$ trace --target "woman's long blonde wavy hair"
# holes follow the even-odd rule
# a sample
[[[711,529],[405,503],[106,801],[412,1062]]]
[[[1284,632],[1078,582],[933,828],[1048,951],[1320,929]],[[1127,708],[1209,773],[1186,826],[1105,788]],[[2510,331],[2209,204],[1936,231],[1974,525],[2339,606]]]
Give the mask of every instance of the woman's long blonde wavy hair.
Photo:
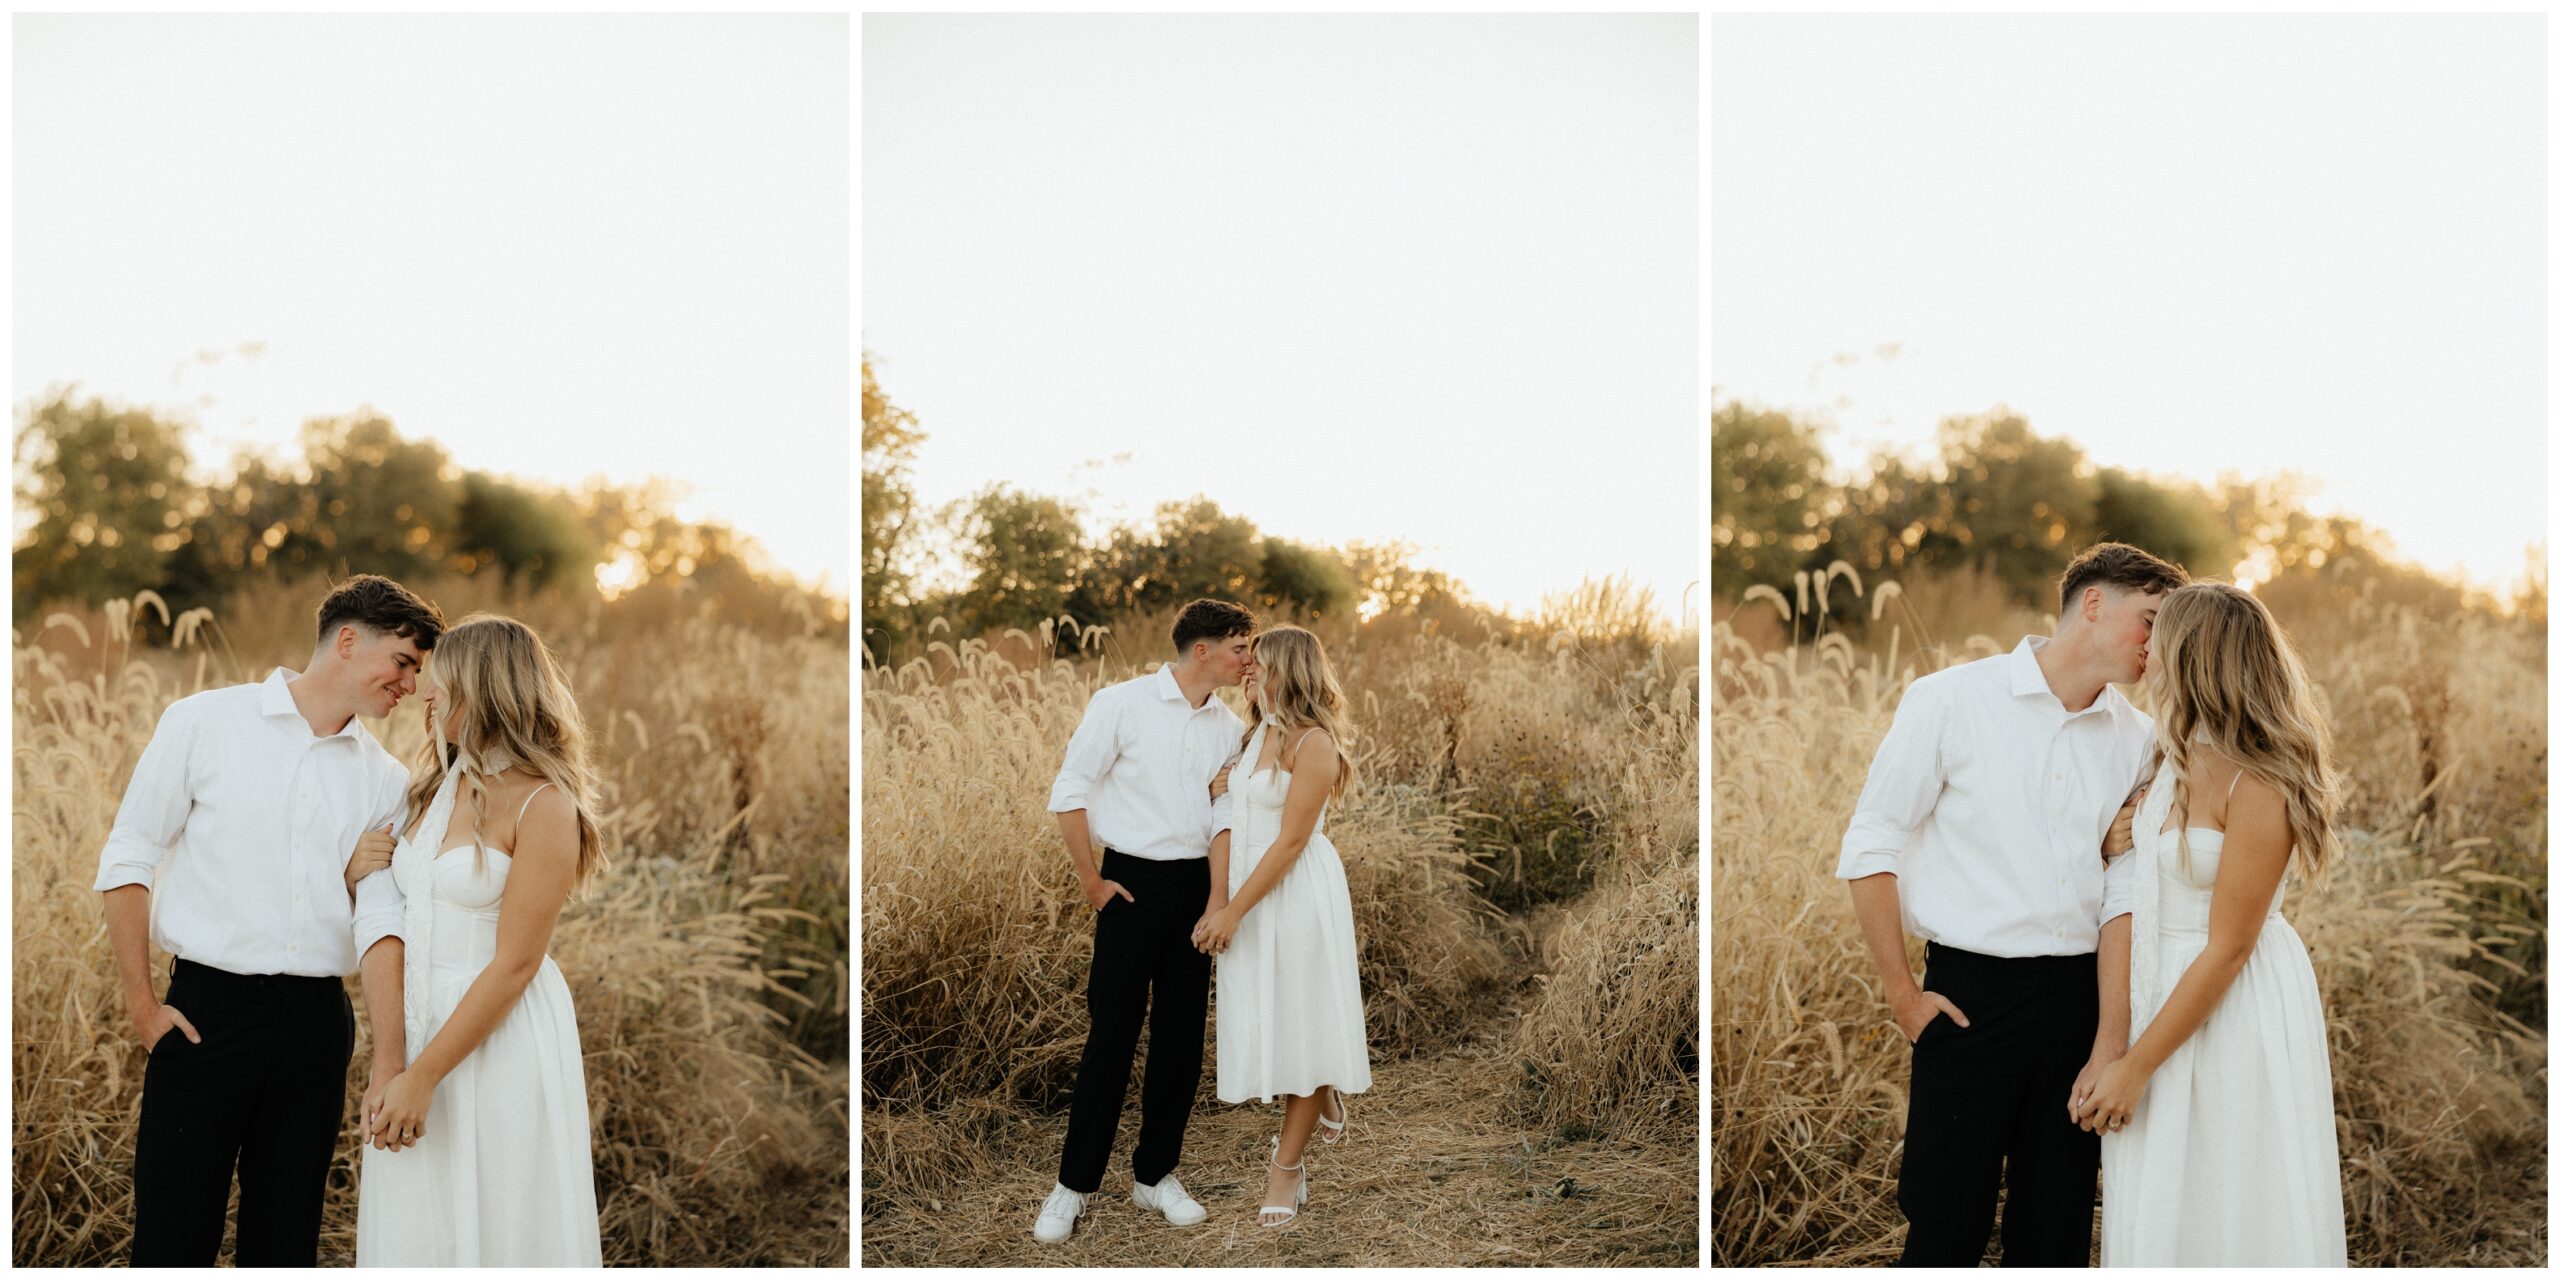
[[[1305,628],[1283,624],[1259,633],[1252,642],[1260,674],[1257,716],[1276,720],[1285,735],[1310,726],[1325,730],[1333,741],[1340,768],[1331,793],[1336,800],[1346,794],[1353,780],[1354,768],[1350,753],[1350,724],[1345,710],[1346,700],[1326,658],[1319,638]],[[1259,762],[1247,761],[1249,769]]]
[[[454,750],[448,751],[430,709],[425,743],[408,789],[408,824],[414,827],[440,786],[447,768],[462,770],[455,807],[470,803],[475,834],[485,822],[487,789],[482,762],[495,753],[536,772],[572,799],[579,834],[574,883],[582,887],[606,865],[600,834],[592,815],[597,812],[596,785],[589,765],[585,732],[576,699],[546,646],[530,628],[512,618],[476,613],[445,631],[430,656],[444,693],[443,706],[454,722]]]
[[[2297,857],[2315,874],[2327,865],[2339,845],[2334,832],[2338,794],[2325,718],[2316,692],[2288,635],[2256,596],[2225,582],[2197,582],[2168,592],[2156,614],[2150,642],[2154,660],[2163,664],[2157,725],[2160,755],[2177,773],[2172,812],[2184,863],[2194,757],[2208,744],[2282,795]]]

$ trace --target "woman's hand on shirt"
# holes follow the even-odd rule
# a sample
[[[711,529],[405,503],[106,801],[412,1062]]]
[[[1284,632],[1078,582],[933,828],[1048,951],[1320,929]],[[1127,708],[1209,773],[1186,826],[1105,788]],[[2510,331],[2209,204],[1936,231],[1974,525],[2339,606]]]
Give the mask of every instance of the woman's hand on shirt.
[[[387,868],[391,863],[396,841],[391,833],[393,824],[387,822],[381,829],[363,832],[350,856],[345,871],[345,883],[352,900],[357,883],[374,872]]]

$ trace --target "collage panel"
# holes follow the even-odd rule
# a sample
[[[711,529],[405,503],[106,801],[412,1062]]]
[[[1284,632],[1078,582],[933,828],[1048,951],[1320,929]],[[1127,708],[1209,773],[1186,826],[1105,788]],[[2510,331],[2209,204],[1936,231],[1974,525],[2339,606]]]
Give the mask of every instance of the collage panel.
[[[16,1266],[850,1266],[851,330],[851,20],[844,16],[124,15],[13,17],[12,1081]]]
[[[1710,864],[1711,1263],[1723,1266],[2547,1266],[2548,72],[2544,15],[1717,15],[1711,30]]]
[[[1699,29],[1694,15],[1144,15],[867,16],[862,22],[861,1263],[866,1266],[1695,1266],[1699,1259]]]

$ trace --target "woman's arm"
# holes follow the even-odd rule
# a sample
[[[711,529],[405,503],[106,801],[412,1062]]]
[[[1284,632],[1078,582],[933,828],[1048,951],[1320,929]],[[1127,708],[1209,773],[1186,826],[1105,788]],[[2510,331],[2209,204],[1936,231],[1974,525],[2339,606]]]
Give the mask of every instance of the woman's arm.
[[[1208,856],[1210,880],[1208,910],[1213,913],[1228,904],[1228,876],[1232,837],[1231,831],[1221,829],[1213,839]]]
[[[498,924],[495,957],[472,982],[450,1016],[426,1046],[384,1092],[374,1134],[398,1134],[404,1123],[423,1134],[427,1105],[437,1084],[496,1029],[538,972],[575,875],[578,839],[575,807],[568,797],[554,788],[537,797],[519,825]]]
[[[1283,808],[1280,836],[1260,857],[1252,874],[1233,896],[1228,909],[1239,919],[1280,882],[1310,841],[1323,806],[1340,771],[1333,739],[1321,729],[1310,729],[1295,750],[1300,765],[1293,771],[1289,792]]]
[[[2251,955],[2286,869],[2293,841],[2282,796],[2256,779],[2243,774],[2234,792],[2225,819],[2224,843],[2212,893],[2207,944],[2178,980],[2160,1010],[2131,1048],[2101,1075],[2085,1114],[2087,1127],[2103,1127],[2108,1120],[2129,1116],[2151,1074],[2198,1030],[2215,1009]]]

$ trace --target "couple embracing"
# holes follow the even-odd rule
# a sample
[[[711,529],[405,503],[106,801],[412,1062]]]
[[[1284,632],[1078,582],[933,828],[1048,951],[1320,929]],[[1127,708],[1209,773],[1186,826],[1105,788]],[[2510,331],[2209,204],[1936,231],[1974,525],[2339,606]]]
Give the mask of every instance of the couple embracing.
[[[2306,947],[2279,910],[2289,865],[2317,873],[2337,852],[2335,787],[2324,720],[2292,641],[2256,596],[2225,583],[2189,582],[2184,571],[2131,546],[2104,542],[2081,553],[2064,572],[2056,634],[1912,682],[1879,749],[1845,837],[1838,866],[1913,1063],[1898,1202],[1909,1221],[1902,1265],[1978,1265],[1998,1211],[2005,1265],[2086,1266],[2100,1167],[2105,1168],[2102,1265],[2343,1266],[2348,1260],[2325,1017]],[[1926,939],[1925,985],[1906,971],[1905,933]],[[2113,685],[2141,683],[2158,719],[2138,712]]]
[[[129,1017],[148,1054],[135,1156],[133,1266],[214,1265],[236,1170],[239,1195],[235,1258],[240,1266],[314,1266],[328,1174],[340,1136],[355,1027],[343,977],[361,971],[372,1036],[371,1078],[363,1096],[356,1257],[358,1265],[601,1265],[583,1064],[568,987],[546,948],[564,902],[603,862],[583,730],[570,688],[537,635],[512,619],[477,614],[447,629],[437,609],[390,580],[365,574],[336,587],[318,607],[316,646],[304,670],[182,698],[163,713],[125,792],[96,877]],[[428,737],[414,770],[404,771],[355,720],[387,716],[424,682]],[[151,990],[150,946],[174,957],[166,992]]]
[[[1172,628],[1175,661],[1095,693],[1071,739],[1049,799],[1095,922],[1087,998],[1091,1025],[1077,1074],[1058,1177],[1032,1228],[1044,1244],[1066,1240],[1104,1180],[1142,1024],[1150,1034],[1139,1137],[1131,1157],[1134,1201],[1176,1227],[1199,1224],[1208,1214],[1174,1175],[1199,1078],[1212,969],[1218,986],[1217,1096],[1225,1103],[1285,1101],[1256,1223],[1273,1228],[1292,1225],[1308,1201],[1305,1152],[1319,1128],[1328,1144],[1348,1137],[1347,1097],[1371,1086],[1350,896],[1341,860],[1323,831],[1325,811],[1353,780],[1344,699],[1316,635],[1292,625],[1257,631],[1253,614],[1235,604],[1201,599],[1183,607]],[[1254,722],[1245,725],[1213,693],[1239,684]]]

